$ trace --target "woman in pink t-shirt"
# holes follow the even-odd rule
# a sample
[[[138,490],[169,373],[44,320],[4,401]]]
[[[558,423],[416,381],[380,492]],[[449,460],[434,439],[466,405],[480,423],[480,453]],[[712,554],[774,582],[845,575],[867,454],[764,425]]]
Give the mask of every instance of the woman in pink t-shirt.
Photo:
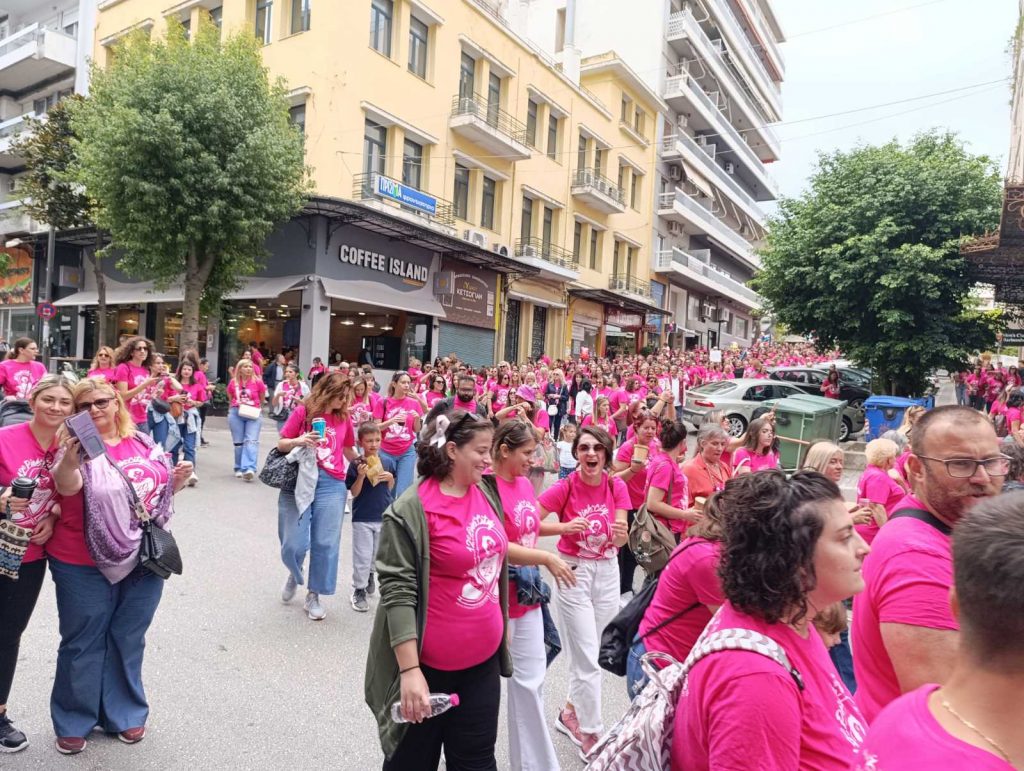
[[[154,350],[152,342],[142,336],[134,336],[125,340],[115,353],[115,372],[112,380],[140,431],[149,432],[147,413],[151,398],[151,391],[158,382],[151,370],[153,364]]]
[[[573,443],[572,453],[579,463],[579,468],[544,492],[539,499],[543,518],[554,512],[563,527],[556,549],[576,572],[577,586],[557,592],[556,600],[562,625],[562,633],[569,659],[569,700],[556,719],[556,728],[570,738],[580,749],[581,756],[590,751],[603,731],[601,711],[601,672],[597,662],[601,632],[618,611],[618,567],[616,555],[628,538],[626,513],[630,507],[629,494],[623,481],[609,473],[613,449],[612,439],[604,429],[589,426],[580,429]]]
[[[34,415],[28,422],[0,428],[0,519],[9,516],[14,523],[31,531],[30,543],[14,576],[0,575],[0,716],[7,724],[0,723],[0,751],[17,752],[29,745],[25,735],[13,726],[7,713],[7,703],[16,669],[20,639],[33,612],[46,573],[46,563],[43,547],[52,534],[60,510],[50,470],[58,449],[57,432],[73,409],[72,381],[61,375],[47,375],[35,384],[27,399]],[[35,479],[36,486],[31,498],[15,497],[9,487],[17,477]]]
[[[493,476],[484,477],[485,484],[494,484],[504,510],[504,527],[509,543],[509,563],[517,567],[509,585],[509,641],[513,664],[513,676],[508,682],[508,723],[510,764],[512,768],[557,769],[558,763],[546,721],[542,695],[542,690],[547,664],[544,628],[547,601],[537,595],[546,587],[536,566],[544,565],[561,587],[575,586],[576,575],[559,556],[549,551],[536,548],[538,536],[556,534],[561,526],[551,522],[541,523],[540,510],[529,477],[536,441],[534,430],[524,421],[506,421],[495,432],[493,447]],[[524,602],[520,603],[519,594],[524,594]]]
[[[375,415],[383,432],[380,453],[393,461],[397,470],[394,494],[396,500],[409,487],[413,484],[417,458],[414,442],[420,428],[424,411],[419,400],[410,395],[411,380],[408,374],[400,371],[395,373],[389,386],[387,397],[377,404]]]
[[[738,475],[780,467],[780,458],[779,443],[773,424],[765,418],[759,418],[751,421],[743,445],[736,450],[732,457],[732,463],[734,470],[734,475]]]
[[[667,418],[661,421],[658,440],[662,449],[651,464],[647,474],[647,488],[645,494],[645,501],[648,511],[663,522],[675,535],[677,542],[686,529],[700,520],[702,515],[700,510],[690,506],[687,479],[680,466],[682,459],[685,455],[687,430],[684,425]]]
[[[820,386],[820,391],[823,397],[834,399],[840,399],[841,387],[838,371],[834,369],[830,369],[826,377]]]
[[[613,473],[626,483],[630,504],[627,513],[627,530],[632,527],[636,512],[645,500],[646,494],[648,465],[654,460],[660,449],[657,438],[658,418],[638,402],[629,408],[634,417],[629,428],[634,432],[616,451],[612,467]],[[636,564],[631,549],[621,549],[618,556],[620,597],[633,592]]]
[[[303,565],[309,552],[309,580],[304,609],[311,620],[322,620],[326,614],[320,601],[321,595],[333,595],[336,590],[341,531],[347,493],[345,481],[349,462],[357,457],[352,425],[349,419],[348,408],[351,398],[351,383],[345,375],[335,372],[320,378],[308,397],[295,407],[281,429],[276,449],[287,454],[298,446],[315,450],[318,472],[314,496],[311,503],[301,512],[297,506],[295,491],[280,490],[278,502],[280,551],[282,561],[289,572],[282,594],[283,601],[289,602],[303,582]],[[312,420],[321,419],[325,424],[323,436],[312,428]]]
[[[872,543],[879,530],[888,521],[888,516],[894,512],[908,492],[890,475],[900,450],[895,442],[881,437],[868,443],[865,448],[866,467],[857,484],[857,500],[859,507],[853,514],[857,531],[868,544]]]
[[[501,503],[493,485],[482,484],[482,476],[491,458],[493,426],[488,418],[458,410],[433,418],[418,445],[417,470],[421,478],[413,494],[402,496],[384,513],[378,555],[381,594],[367,666],[367,698],[381,726],[386,771],[436,768],[443,750],[451,760],[450,744],[485,768],[497,768],[494,755],[500,697],[499,674],[512,675],[507,643],[507,538]],[[422,722],[430,714],[429,693],[458,694],[460,704],[442,717]],[[390,718],[391,702],[398,701],[409,725],[396,729]],[[422,575],[419,567],[429,564],[429,575]]]
[[[349,410],[350,420],[353,426],[354,435],[358,435],[358,427],[363,423],[374,419],[377,405],[380,399],[372,390],[369,380],[364,377],[356,377],[352,382],[352,395]]]
[[[31,392],[34,385],[46,375],[46,369],[43,364],[35,361],[38,351],[38,344],[27,336],[15,340],[4,360],[0,362],[0,393],[4,397],[26,400]]]
[[[738,628],[746,638],[755,637],[755,650],[718,649],[694,662],[676,707],[671,769],[749,768],[753,758],[757,768],[768,771],[803,768],[846,771],[857,755],[867,724],[829,659],[828,652],[812,622],[815,613],[864,589],[860,568],[869,549],[857,533],[837,486],[815,471],[799,471],[789,480],[777,469],[735,478],[715,501],[725,523],[719,570],[725,603],[706,628],[705,636]],[[758,639],[768,638],[787,655],[791,671],[760,652],[769,644]]]
[[[234,472],[236,478],[243,478],[249,483],[255,478],[258,459],[260,430],[262,422],[262,406],[267,388],[263,381],[256,376],[253,361],[247,358],[240,359],[233,369],[233,375],[226,388],[229,399],[228,423],[234,447]]]
[[[115,374],[114,355],[114,350],[107,346],[101,346],[91,362],[87,375],[89,378],[101,377],[105,379],[109,382],[113,382]]]
[[[618,429],[611,413],[609,398],[606,395],[596,396],[594,403],[594,409],[593,413],[583,418],[581,426],[595,425],[607,431],[612,437],[614,441],[618,435]]]

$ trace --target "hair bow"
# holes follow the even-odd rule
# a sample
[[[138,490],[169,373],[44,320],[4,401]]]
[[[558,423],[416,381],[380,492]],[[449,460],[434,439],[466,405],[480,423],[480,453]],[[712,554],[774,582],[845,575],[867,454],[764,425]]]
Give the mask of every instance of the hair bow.
[[[430,441],[431,445],[441,449],[446,444],[447,440],[446,432],[450,424],[450,419],[445,415],[441,415],[436,419],[435,428],[435,432]]]

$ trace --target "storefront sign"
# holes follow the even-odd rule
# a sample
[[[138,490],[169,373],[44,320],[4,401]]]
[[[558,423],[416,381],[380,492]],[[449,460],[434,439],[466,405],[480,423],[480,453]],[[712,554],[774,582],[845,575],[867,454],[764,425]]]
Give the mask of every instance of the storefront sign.
[[[576,301],[572,307],[572,319],[574,323],[595,328],[600,327],[603,323],[603,307],[592,303],[585,303],[581,301]]]
[[[495,300],[497,285],[496,273],[451,260],[446,260],[443,270],[438,273],[434,282],[434,294],[446,311],[446,321],[494,329]]]
[[[642,314],[625,312],[617,309],[607,309],[606,323],[610,325],[617,326],[624,329],[629,328],[637,329],[643,325],[643,318]]]
[[[6,270],[0,275],[0,305],[29,305],[32,300],[32,284],[34,260],[30,251],[26,249],[16,248],[4,251],[8,261]]]
[[[1008,329],[1001,333],[1001,338],[1000,342],[1004,345],[1024,345],[1024,329]]]
[[[421,285],[426,284],[429,274],[429,266],[418,264],[395,257],[391,257],[385,254],[364,249],[348,244],[341,244],[339,252],[339,258],[341,262],[368,269],[384,272]]]
[[[409,187],[394,179],[378,174],[376,178],[376,193],[381,196],[398,202],[410,208],[435,216],[437,212],[437,199],[416,189]]]
[[[650,286],[652,303],[659,308],[663,306],[666,289],[665,285],[655,281],[651,281]],[[663,323],[663,317],[659,315],[651,318],[649,325],[653,327],[649,332],[660,335]]]

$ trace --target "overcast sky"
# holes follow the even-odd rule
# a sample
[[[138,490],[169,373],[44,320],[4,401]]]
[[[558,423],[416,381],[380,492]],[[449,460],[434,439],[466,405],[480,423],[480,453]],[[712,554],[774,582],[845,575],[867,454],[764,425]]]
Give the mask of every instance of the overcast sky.
[[[782,160],[769,167],[785,195],[798,196],[815,165],[817,152],[851,148],[862,142],[878,145],[895,137],[904,141],[920,131],[938,127],[958,132],[972,151],[997,157],[1003,173],[1009,144],[1009,83],[1001,83],[820,120],[805,121],[813,117],[932,94],[1010,77],[1011,67],[1006,48],[1017,21],[1017,0],[860,0],[854,4],[832,0],[773,0],[773,4],[788,39],[782,48],[787,70],[783,87],[784,121],[775,129],[782,141]]]

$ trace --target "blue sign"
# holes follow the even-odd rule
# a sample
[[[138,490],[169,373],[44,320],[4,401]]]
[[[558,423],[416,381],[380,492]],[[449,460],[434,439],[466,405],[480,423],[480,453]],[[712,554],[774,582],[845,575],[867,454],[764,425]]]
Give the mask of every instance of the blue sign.
[[[376,193],[382,196],[429,215],[437,215],[437,199],[414,188],[409,187],[394,179],[378,174],[376,180]]]
[[[663,304],[665,295],[665,285],[655,281],[651,281],[650,285],[652,302],[656,306],[661,308]],[[662,331],[663,317],[659,315],[648,318],[648,323],[655,327],[656,331],[660,335]]]

